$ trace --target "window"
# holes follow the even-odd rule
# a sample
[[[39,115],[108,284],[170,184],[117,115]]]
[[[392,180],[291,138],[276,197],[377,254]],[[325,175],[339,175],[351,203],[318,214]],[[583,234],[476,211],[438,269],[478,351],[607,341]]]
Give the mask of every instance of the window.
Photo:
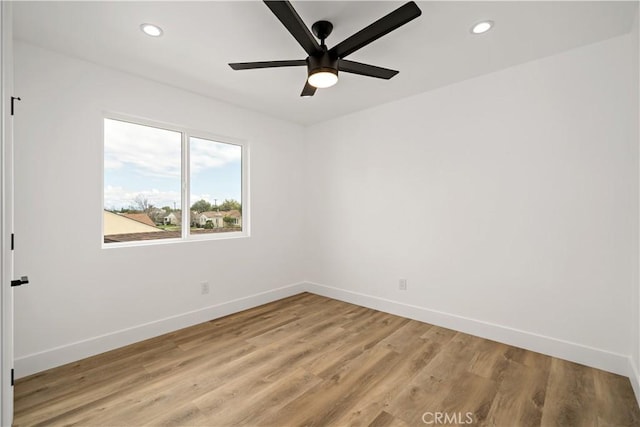
[[[244,163],[246,144],[232,142],[169,126],[135,122],[118,118],[104,118],[104,164],[103,243],[110,246],[129,245],[144,242],[207,239],[246,236],[246,170]]]

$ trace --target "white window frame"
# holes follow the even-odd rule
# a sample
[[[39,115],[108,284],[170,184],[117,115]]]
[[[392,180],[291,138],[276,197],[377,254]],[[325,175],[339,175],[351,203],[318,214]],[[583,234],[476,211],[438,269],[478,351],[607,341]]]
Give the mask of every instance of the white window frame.
[[[188,242],[215,241],[250,237],[249,164],[249,145],[247,141],[231,137],[218,135],[181,126],[113,112],[103,112],[100,125],[102,142],[101,159],[101,183],[102,181],[100,215],[101,221],[100,236],[102,249],[171,244]],[[104,124],[106,119],[122,121],[129,123],[177,132],[181,133],[181,207],[182,211],[181,226],[181,238],[155,239],[125,242],[104,243],[104,221],[102,213],[104,209],[104,167],[105,137]],[[193,234],[190,233],[191,215],[190,184],[191,180],[190,167],[190,137],[208,140],[215,142],[239,146],[241,147],[241,184],[242,230],[229,232]]]

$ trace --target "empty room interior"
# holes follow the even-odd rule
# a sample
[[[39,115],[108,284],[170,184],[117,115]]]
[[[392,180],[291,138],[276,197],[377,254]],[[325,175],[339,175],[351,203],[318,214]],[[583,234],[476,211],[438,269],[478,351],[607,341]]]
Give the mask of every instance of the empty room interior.
[[[2,1],[2,426],[234,426],[408,426],[431,425],[524,426],[640,426],[640,136],[639,1],[497,2],[471,1],[284,1],[120,2]]]

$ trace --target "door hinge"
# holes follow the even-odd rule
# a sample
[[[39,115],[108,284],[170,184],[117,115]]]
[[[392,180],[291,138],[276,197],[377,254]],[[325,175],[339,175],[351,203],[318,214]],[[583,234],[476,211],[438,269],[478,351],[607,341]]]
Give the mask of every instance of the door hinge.
[[[14,101],[16,100],[21,101],[21,98],[19,97],[13,97],[12,95],[11,100],[11,106],[10,108],[11,112],[11,116],[15,115],[14,114]]]
[[[11,386],[14,386],[14,370],[12,367],[11,372]]]
[[[12,233],[11,236],[11,250],[14,250],[14,233]]]

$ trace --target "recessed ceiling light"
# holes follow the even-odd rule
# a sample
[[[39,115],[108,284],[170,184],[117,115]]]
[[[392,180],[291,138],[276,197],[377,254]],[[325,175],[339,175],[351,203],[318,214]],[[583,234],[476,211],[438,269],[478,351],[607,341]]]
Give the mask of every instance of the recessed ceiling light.
[[[494,24],[493,21],[487,20],[488,21],[483,21],[476,24],[472,27],[471,32],[474,34],[481,34],[486,32],[490,30]]]
[[[145,23],[140,25],[140,29],[146,34],[153,37],[157,37],[162,36],[163,32],[161,28],[155,25],[147,23]]]

